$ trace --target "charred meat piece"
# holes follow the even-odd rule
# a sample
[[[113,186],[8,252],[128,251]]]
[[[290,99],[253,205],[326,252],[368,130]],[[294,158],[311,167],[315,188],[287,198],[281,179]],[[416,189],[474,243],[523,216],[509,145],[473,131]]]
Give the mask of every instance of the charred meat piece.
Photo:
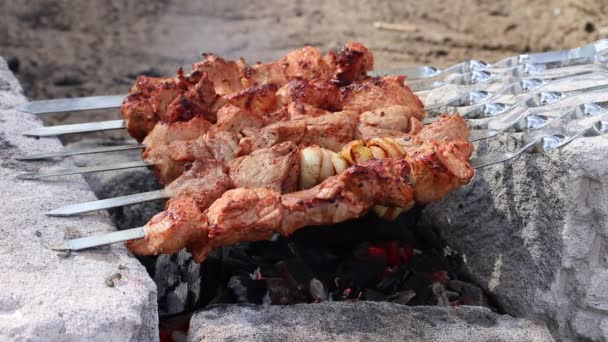
[[[336,111],[341,109],[340,96],[339,88],[332,83],[322,80],[315,80],[307,81],[298,79],[291,81],[279,89],[277,93],[277,96],[284,107],[292,103],[304,103],[314,107],[332,111]]]
[[[405,76],[386,76],[384,77],[372,78],[356,82],[344,87],[340,88],[342,106],[343,110],[351,110],[359,112],[363,112],[396,105],[407,106],[422,113],[424,112],[424,106],[420,100],[404,83]]]
[[[186,121],[196,116],[209,118],[211,105],[215,102],[217,97],[213,89],[213,85],[204,74],[199,73],[186,78],[181,71],[179,77],[160,80],[151,80],[144,77],[140,77],[135,87],[136,91],[127,96],[123,102],[121,109],[129,134],[137,140],[141,142],[152,129],[157,122],[171,123],[179,121]]]
[[[296,79],[311,80],[316,79],[328,81],[332,78],[330,67],[325,62],[322,56],[317,49],[306,45],[305,47],[292,51],[277,61],[277,62],[282,68],[287,79],[291,80]]]
[[[336,52],[330,52],[325,57],[326,63],[332,67],[333,73],[332,82],[342,86],[347,85],[355,81],[361,80],[367,78],[367,72],[373,70],[374,62],[373,53],[363,45],[357,42],[349,42],[342,49]]]
[[[291,142],[285,142],[269,148],[258,150],[253,152],[249,155],[237,158],[227,163],[229,171],[230,177],[236,187],[262,187],[285,193],[297,190],[299,175],[299,167],[300,167],[298,150],[295,144]]]
[[[172,159],[169,152],[171,144],[180,141],[191,141],[197,139],[205,134],[211,127],[211,123],[199,117],[197,117],[187,122],[178,122],[171,124],[158,123],[145,139],[144,143],[147,147],[143,150],[142,155],[143,159],[154,165],[163,165],[163,167],[151,166],[160,182],[167,185],[167,180],[176,178],[183,172],[185,163]]]
[[[192,66],[192,70],[208,74],[208,79],[212,82],[216,93],[221,96],[233,93],[238,92],[244,89],[241,80],[244,75],[242,68],[237,62],[224,60],[224,59],[213,54],[203,54],[204,59],[202,61],[194,63]]]

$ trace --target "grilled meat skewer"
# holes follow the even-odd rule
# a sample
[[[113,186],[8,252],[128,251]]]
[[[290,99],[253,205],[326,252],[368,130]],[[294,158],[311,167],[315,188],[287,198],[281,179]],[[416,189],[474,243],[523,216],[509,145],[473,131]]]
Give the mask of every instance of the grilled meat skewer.
[[[144,227],[145,238],[127,242],[128,249],[137,254],[148,255],[164,253],[174,253],[186,247],[192,254],[195,261],[200,262],[215,248],[240,242],[267,239],[275,232],[285,236],[304,226],[332,224],[359,217],[376,205],[392,206],[410,209],[416,202],[416,198],[432,200],[439,198],[460,185],[468,183],[473,175],[473,170],[467,162],[467,158],[461,149],[452,143],[440,148],[420,151],[410,158],[391,157],[383,159],[372,159],[350,167],[340,174],[327,178],[320,184],[310,189],[282,195],[278,192],[267,188],[239,188],[227,191],[206,210],[201,211],[193,198],[186,196],[177,197],[169,201],[167,210],[158,214]]]
[[[189,168],[163,190],[149,192],[65,206],[46,213],[53,216],[67,216],[158,199],[175,197],[187,194],[195,198],[202,197],[201,202],[206,203],[222,193],[215,190],[218,186],[224,189],[247,186],[256,187],[266,187],[283,192],[309,188],[330,176],[340,172],[349,165],[370,159],[396,155],[401,156],[411,155],[417,151],[432,148],[429,144],[457,143],[468,157],[471,153],[472,147],[467,141],[467,131],[463,121],[447,117],[428,126],[417,136],[404,135],[398,138],[382,137],[352,141],[345,145],[339,153],[315,145],[298,149],[293,142],[283,142],[272,147],[257,150],[248,155],[224,162],[213,160],[196,160]],[[398,217],[400,209],[375,208],[379,215],[388,219]],[[260,168],[267,171],[259,173]]]

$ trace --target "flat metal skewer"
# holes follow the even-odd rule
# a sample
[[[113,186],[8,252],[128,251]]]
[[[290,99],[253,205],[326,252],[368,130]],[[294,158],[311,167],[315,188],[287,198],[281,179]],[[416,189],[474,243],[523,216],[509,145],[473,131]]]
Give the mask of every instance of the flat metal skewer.
[[[128,145],[109,146],[103,147],[94,148],[79,150],[72,150],[57,152],[34,154],[16,157],[17,160],[30,161],[35,160],[55,158],[71,156],[77,155],[81,155],[101,153],[124,151],[128,150],[141,149],[145,148],[145,145],[141,144],[130,144]]]
[[[17,176],[17,179],[28,180],[34,180],[43,178],[61,176],[96,172],[126,169],[151,166],[151,164],[145,161],[136,161],[134,162],[129,162],[110,165],[101,165],[82,167],[55,169],[33,172],[24,173]]]
[[[61,244],[51,247],[52,250],[59,251],[77,251],[94,247],[132,240],[143,238],[145,235],[142,227],[107,233],[63,241]]]
[[[100,131],[123,129],[126,127],[124,120],[110,120],[108,121],[104,121],[85,123],[62,125],[44,127],[40,127],[23,133],[23,135],[33,137],[45,137],[63,135],[67,134],[82,133]]]
[[[155,190],[157,191],[152,191],[106,199],[87,202],[64,206],[47,212],[46,215],[51,216],[62,217],[71,216],[84,213],[108,209],[123,206],[151,201],[161,199],[167,199],[173,196],[165,190]]]
[[[593,102],[581,104],[557,116],[550,116],[543,114],[532,113],[528,114],[524,113],[520,116],[510,122],[505,123],[500,129],[470,129],[469,141],[473,142],[490,138],[506,132],[528,132],[541,129],[558,121],[564,119],[582,119],[602,115],[608,112],[608,102],[598,103]]]
[[[32,101],[21,105],[16,109],[19,111],[34,114],[57,113],[62,112],[79,111],[97,109],[103,109],[119,107],[121,106],[123,99],[129,94],[123,94],[119,95],[97,96],[88,97],[70,98]]]

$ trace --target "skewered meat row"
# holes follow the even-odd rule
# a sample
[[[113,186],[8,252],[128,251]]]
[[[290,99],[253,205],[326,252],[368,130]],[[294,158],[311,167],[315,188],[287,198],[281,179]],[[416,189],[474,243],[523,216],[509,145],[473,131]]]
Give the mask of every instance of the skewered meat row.
[[[373,159],[354,165],[337,175],[327,178],[320,184],[310,189],[281,195],[278,191],[266,188],[239,188],[227,191],[206,210],[201,210],[193,197],[181,196],[169,201],[167,210],[154,216],[144,228],[146,236],[142,239],[127,242],[128,249],[137,254],[150,255],[176,252],[186,247],[196,262],[202,262],[213,249],[240,242],[268,239],[275,233],[286,236],[303,227],[313,225],[328,225],[359,217],[376,205],[410,208],[418,201],[434,200],[470,180],[474,173],[468,163],[467,148],[469,143],[465,141],[440,144],[430,143],[406,158],[390,157],[383,159]],[[397,149],[397,144],[391,147]]]
[[[275,92],[282,86],[292,80],[315,81],[327,84],[335,84],[333,92],[337,93],[337,85],[343,86],[364,78],[369,70],[373,69],[373,54],[360,43],[349,43],[336,53],[329,53],[324,57],[314,48],[306,47],[291,52],[277,61],[265,64],[248,65],[243,61],[228,61],[211,54],[205,54],[203,61],[193,64],[191,73],[187,75],[180,69],[177,76],[172,78],[153,78],[142,76],[138,78],[129,96],[125,99],[121,108],[129,133],[140,142],[157,122],[167,122],[186,121],[195,116],[202,116],[213,122],[217,111],[223,104],[250,97],[251,93]]]
[[[472,147],[467,141],[468,134],[464,120],[458,116],[446,116],[424,128],[419,136],[403,135],[397,138],[383,137],[351,141],[340,150],[332,151],[317,145],[298,148],[294,142],[286,141],[269,148],[263,148],[246,155],[231,160],[201,159],[193,162],[191,167],[166,187],[166,191],[173,197],[187,195],[195,198],[204,210],[205,205],[219,197],[225,191],[234,187],[260,187],[269,188],[284,193],[312,187],[328,177],[344,170],[347,166],[374,158],[383,158],[387,156],[400,156],[409,158],[419,151],[427,151],[445,143],[457,143],[466,159],[471,155]],[[419,198],[419,202],[427,202],[431,200]]]
[[[214,125],[198,116],[187,122],[178,122],[171,124],[158,123],[144,141],[146,148],[142,153],[143,158],[152,164],[152,168],[161,183],[168,184],[182,173],[186,165],[196,160],[214,159],[221,161],[227,161],[263,148],[271,147],[285,141],[290,141],[299,146],[307,146],[314,144],[336,151],[352,140],[386,136],[399,137],[417,133],[423,129],[421,123],[424,113],[405,106],[393,106],[365,112],[360,115],[353,111],[325,112],[319,116],[307,115],[311,111],[316,112],[320,110],[297,104],[288,109],[291,120],[277,122],[263,127],[261,122],[250,119],[251,115],[238,108],[226,106],[218,112],[218,123]],[[462,120],[457,119],[463,122],[459,126],[467,127]]]

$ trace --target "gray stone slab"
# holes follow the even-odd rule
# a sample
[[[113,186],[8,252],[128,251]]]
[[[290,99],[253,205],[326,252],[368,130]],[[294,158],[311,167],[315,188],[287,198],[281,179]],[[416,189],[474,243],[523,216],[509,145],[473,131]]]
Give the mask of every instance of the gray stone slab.
[[[496,314],[485,308],[479,307],[411,307],[383,302],[326,302],[319,304],[302,304],[290,306],[215,306],[195,314],[190,325],[188,341],[311,341],[448,341],[452,342],[461,341],[473,342],[480,341],[554,341],[546,326],[534,322]]]
[[[509,162],[478,170],[472,183],[425,209],[422,221],[429,229],[434,228],[456,250],[464,256],[468,270],[474,280],[492,294],[500,306],[511,315],[544,319],[557,338],[566,341],[586,338],[605,342],[608,338],[608,253],[608,138],[604,137],[579,138],[561,150],[543,154],[527,154]],[[512,150],[526,137],[521,134],[507,134],[477,145],[478,153]],[[604,91],[577,97],[555,106],[540,109],[550,115],[558,115],[573,105],[580,103],[608,100],[608,93]],[[608,83],[608,75],[595,74],[575,82],[567,81],[550,90],[566,90]],[[570,121],[564,128],[571,128],[578,124]]]
[[[34,170],[40,167],[69,166],[70,162],[20,162],[13,159],[19,155],[62,150],[62,146],[57,139],[34,139],[21,136],[21,132],[41,125],[40,120],[32,115],[17,112],[11,108],[25,101],[17,81],[9,71],[4,60],[0,59],[0,192],[3,204],[0,208],[0,268],[3,273],[0,282],[0,341],[73,341],[77,340],[98,341],[158,341],[158,318],[155,285],[139,262],[129,254],[123,246],[119,245],[71,254],[67,258],[59,256],[49,248],[65,239],[101,233],[115,230],[106,213],[93,214],[75,218],[48,218],[43,213],[58,206],[95,199],[87,184],[81,176],[68,176],[57,179],[38,181],[21,181],[14,178],[20,173]],[[112,288],[107,285],[106,279],[117,273],[121,275]]]

